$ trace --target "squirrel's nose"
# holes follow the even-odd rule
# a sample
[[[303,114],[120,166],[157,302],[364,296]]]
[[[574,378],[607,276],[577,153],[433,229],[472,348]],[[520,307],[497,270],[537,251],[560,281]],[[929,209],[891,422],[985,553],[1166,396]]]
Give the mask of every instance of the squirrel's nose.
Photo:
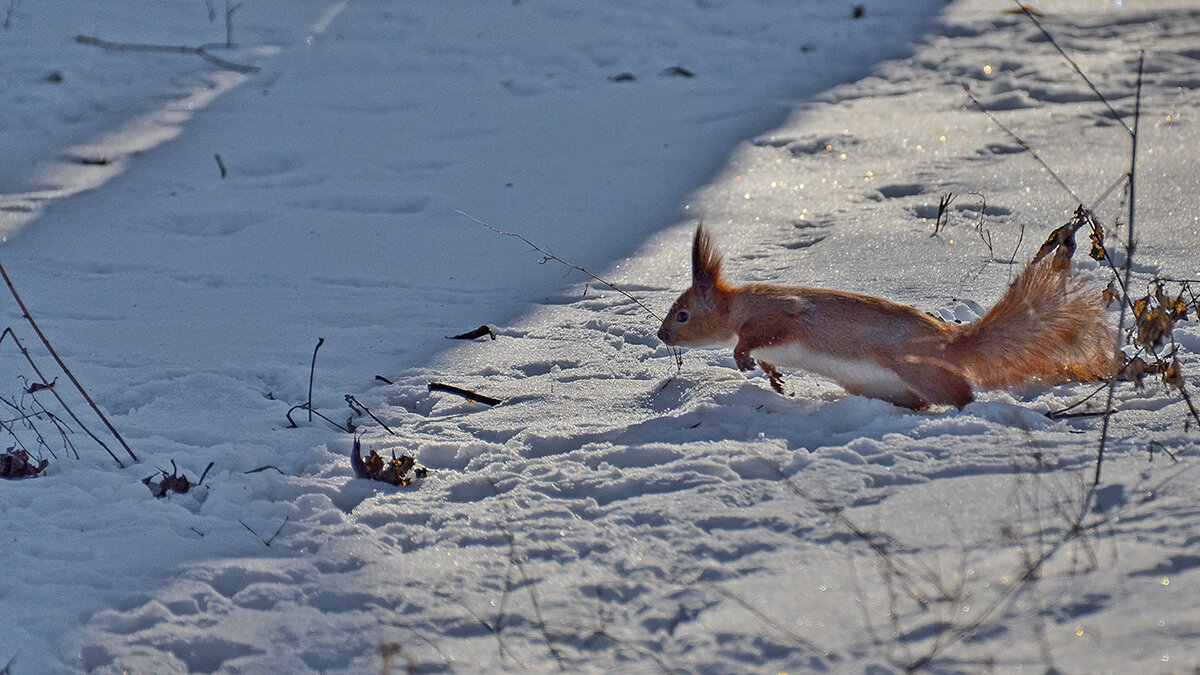
[[[670,342],[670,334],[666,326],[662,326],[657,333],[657,337],[663,342],[669,344]]]

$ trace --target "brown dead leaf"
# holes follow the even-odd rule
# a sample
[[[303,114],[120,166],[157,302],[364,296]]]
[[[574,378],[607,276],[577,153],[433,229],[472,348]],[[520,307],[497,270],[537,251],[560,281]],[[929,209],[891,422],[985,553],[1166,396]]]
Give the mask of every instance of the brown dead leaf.
[[[1170,365],[1164,371],[1162,377],[1164,384],[1170,385],[1182,389],[1184,385],[1184,381],[1179,364],[1178,359],[1173,359]]]
[[[1102,299],[1104,300],[1106,308],[1107,307],[1111,306],[1113,302],[1120,298],[1120,292],[1115,281],[1111,281],[1106,288],[1102,292]]]
[[[1119,378],[1125,380],[1133,382],[1140,390],[1144,385],[1143,380],[1145,375],[1159,372],[1160,368],[1157,364],[1149,364],[1140,357],[1135,357],[1126,363],[1119,374]]]
[[[19,479],[38,476],[50,463],[46,459],[32,460],[27,451],[19,449],[12,449],[0,455],[0,478],[11,479]]]
[[[1039,18],[1047,18],[1046,14],[1032,7],[1019,7],[1021,8],[1010,9],[1001,11],[1001,14],[1006,15],[1016,15],[1027,14]]]
[[[1100,261],[1105,260],[1107,256],[1106,250],[1103,244],[1104,233],[1103,228],[1096,219],[1091,219],[1092,232],[1089,238],[1092,245],[1089,256],[1095,260]]]
[[[361,440],[356,437],[350,456],[351,464],[356,476],[387,483],[398,486],[407,486],[412,484],[414,480],[427,478],[428,470],[423,467],[417,467],[413,456],[405,455],[396,458],[394,452],[391,460],[386,460],[377,452],[372,450],[368,456],[364,459],[361,454]]]
[[[172,460],[172,472],[168,474],[165,470],[160,470],[159,474],[152,475],[144,478],[142,482],[150,489],[154,497],[161,498],[168,496],[172,492],[181,493],[187,493],[191,488],[201,486],[209,470],[214,466],[214,462],[209,463],[197,481],[193,482],[178,470],[174,460]],[[155,481],[156,475],[162,477]]]

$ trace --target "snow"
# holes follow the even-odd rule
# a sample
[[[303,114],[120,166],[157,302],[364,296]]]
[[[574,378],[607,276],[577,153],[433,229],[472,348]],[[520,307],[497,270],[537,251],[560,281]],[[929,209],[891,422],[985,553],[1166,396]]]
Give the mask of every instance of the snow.
[[[826,379],[785,371],[788,396],[774,394],[763,375],[738,373],[728,349],[687,350],[680,361],[654,336],[659,322],[627,297],[471,220],[522,234],[554,255],[609,279],[659,313],[687,286],[690,232],[701,219],[712,230],[732,279],[822,286],[883,296],[951,320],[972,320],[996,299],[1039,242],[1079,204],[997,124],[1015,131],[1090,206],[1128,169],[1130,137],[1033,23],[999,0],[858,3],[767,0],[439,3],[249,0],[232,17],[235,48],[212,53],[260,70],[236,74],[189,54],[114,51],[76,42],[77,34],[118,42],[195,46],[225,41],[224,3],[123,3],[13,2],[0,5],[0,123],[8,160],[0,171],[0,259],[49,339],[141,460],[124,468],[78,431],[76,460],[52,437],[44,476],[0,483],[5,584],[0,589],[0,664],[13,673],[481,671],[765,672],[939,670],[1185,671],[1197,668],[1195,428],[1182,398],[1149,375],[1145,389],[1119,384],[1101,480],[1081,530],[1071,530],[1096,470],[1100,417],[1047,418],[1095,389],[1085,384],[984,393],[962,410],[911,411],[846,393]],[[1046,27],[1130,123],[1139,50],[1147,50],[1137,164],[1135,293],[1153,276],[1198,279],[1200,145],[1194,115],[1200,84],[1200,17],[1187,1],[1038,3]],[[405,488],[354,478],[348,456],[357,436],[366,450],[412,454],[430,475]],[[312,407],[342,425],[352,414],[346,394],[369,408],[352,435],[291,408],[304,402],[318,338]],[[1196,389],[1200,333],[1191,320],[1174,329],[1188,391]],[[201,486],[156,500],[141,480],[174,465]],[[7,339],[0,347],[12,401],[33,373]],[[51,363],[12,301],[2,316],[44,368]],[[494,408],[427,389],[438,380],[502,399]],[[1125,222],[1119,188],[1095,206],[1105,223]],[[104,429],[58,373],[59,391],[92,429]],[[941,231],[931,236],[941,194],[957,193]],[[497,339],[445,340],[486,322]],[[1103,284],[1107,271],[1081,254],[1076,259]],[[969,102],[964,83],[995,119]]]

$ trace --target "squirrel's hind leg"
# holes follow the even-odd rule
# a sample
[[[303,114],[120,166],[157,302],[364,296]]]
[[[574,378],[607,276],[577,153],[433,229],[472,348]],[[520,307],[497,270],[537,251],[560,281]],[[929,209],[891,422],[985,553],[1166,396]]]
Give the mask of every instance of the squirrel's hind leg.
[[[957,370],[938,360],[911,357],[893,365],[893,370],[912,391],[914,395],[914,402],[920,401],[920,405],[911,405],[905,401],[896,402],[913,408],[923,407],[928,404],[936,404],[951,405],[960,408],[974,400],[974,395],[969,381]]]

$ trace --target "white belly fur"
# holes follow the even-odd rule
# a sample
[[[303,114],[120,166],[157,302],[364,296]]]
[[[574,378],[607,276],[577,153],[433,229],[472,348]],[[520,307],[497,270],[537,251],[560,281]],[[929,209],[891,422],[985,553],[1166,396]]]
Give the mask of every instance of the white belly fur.
[[[838,358],[812,351],[798,344],[791,344],[763,347],[752,351],[751,356],[772,365],[800,369],[834,380],[849,392],[863,394],[890,400],[899,400],[912,395],[912,391],[895,372],[873,361]]]

